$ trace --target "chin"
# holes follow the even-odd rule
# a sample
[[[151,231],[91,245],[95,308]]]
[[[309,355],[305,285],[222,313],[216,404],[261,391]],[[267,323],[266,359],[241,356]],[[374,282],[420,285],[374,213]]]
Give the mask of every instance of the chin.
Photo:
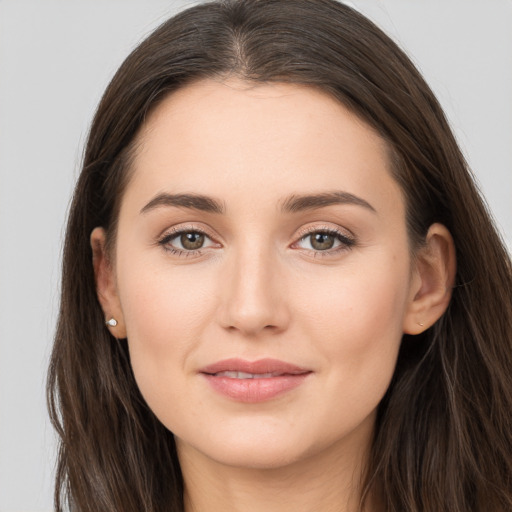
[[[179,455],[185,455],[192,448],[196,455],[201,455],[215,462],[226,466],[253,469],[277,469],[294,463],[307,456],[311,449],[310,444],[296,435],[291,436],[289,426],[285,429],[270,429],[265,425],[253,423],[252,427],[238,425],[235,432],[232,427],[227,429],[218,428],[209,430],[208,434],[189,431],[182,437],[175,433]]]
[[[276,446],[272,443],[266,446],[249,439],[244,442],[219,445],[217,449],[211,450],[206,455],[213,460],[222,465],[247,469],[264,470],[278,469],[295,463],[301,460],[306,455],[301,451],[288,446]]]

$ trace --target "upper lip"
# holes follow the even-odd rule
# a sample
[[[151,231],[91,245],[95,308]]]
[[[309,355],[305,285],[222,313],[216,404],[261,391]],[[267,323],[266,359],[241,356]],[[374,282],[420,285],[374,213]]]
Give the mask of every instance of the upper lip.
[[[276,375],[287,374],[297,375],[298,374],[309,373],[311,370],[286,362],[274,359],[268,358],[251,361],[236,358],[232,358],[219,361],[202,368],[199,372],[212,375],[221,372],[231,371],[248,373],[253,374],[264,374],[271,373]]]

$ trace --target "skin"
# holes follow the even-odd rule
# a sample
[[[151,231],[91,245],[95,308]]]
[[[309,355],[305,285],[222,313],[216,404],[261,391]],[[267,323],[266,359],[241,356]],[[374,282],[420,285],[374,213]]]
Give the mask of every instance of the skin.
[[[206,80],[188,86],[166,98],[149,117],[141,131],[132,175],[122,201],[114,256],[106,253],[104,229],[96,228],[91,235],[99,298],[107,318],[115,317],[119,325],[109,328],[114,336],[127,339],[136,380],[151,410],[175,435],[186,488],[186,509],[197,511],[349,511],[356,510],[361,473],[370,447],[377,407],[392,377],[403,332],[416,334],[434,324],[448,305],[455,267],[453,241],[444,226],[432,225],[424,247],[413,259],[406,229],[404,197],[390,172],[387,147],[379,136],[345,107],[323,93],[303,86],[280,84],[251,86],[243,82]],[[215,392],[199,372],[204,366],[233,356],[251,361],[271,357],[306,368],[311,372],[299,387],[260,403],[242,403]],[[282,211],[289,197],[342,191],[367,203],[345,202],[297,211]],[[223,214],[163,204],[146,206],[161,194],[199,194],[213,198],[224,208]],[[186,251],[174,230],[203,231],[207,236],[200,252]],[[318,250],[310,235],[328,230],[340,233],[327,239],[334,247]],[[371,510],[378,510],[378,502],[370,500]]]

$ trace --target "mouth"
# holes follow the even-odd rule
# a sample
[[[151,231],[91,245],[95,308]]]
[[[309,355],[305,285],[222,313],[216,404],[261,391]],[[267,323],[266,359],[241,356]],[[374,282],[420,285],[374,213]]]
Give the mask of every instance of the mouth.
[[[199,372],[208,382],[214,391],[223,396],[236,401],[248,403],[255,403],[270,400],[293,390],[300,386],[312,372],[312,370],[274,359],[263,359],[256,361],[249,361],[238,359],[228,359],[206,366]]]
[[[276,372],[257,374],[238,371],[222,371],[224,372],[219,372],[210,375],[217,377],[224,377],[236,379],[257,379],[278,377],[286,374]]]

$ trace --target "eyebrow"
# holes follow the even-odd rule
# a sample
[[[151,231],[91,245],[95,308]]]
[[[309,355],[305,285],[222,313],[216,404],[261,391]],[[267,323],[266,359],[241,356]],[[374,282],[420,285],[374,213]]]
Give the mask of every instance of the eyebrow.
[[[210,213],[223,214],[225,209],[222,204],[218,201],[210,197],[198,194],[177,194],[161,193],[155,197],[141,209],[140,213],[143,214],[160,207],[178,207],[197,210]]]
[[[296,213],[302,211],[322,208],[333,205],[342,204],[354,205],[363,207],[376,214],[375,208],[369,203],[363,199],[350,193],[341,191],[334,191],[316,194],[304,195],[293,195],[285,199],[282,203],[281,210],[287,213]],[[218,214],[223,214],[225,211],[223,204],[217,200],[208,196],[197,194],[177,194],[161,193],[156,196],[141,209],[140,213],[143,214],[160,207],[178,207]]]
[[[282,211],[290,213],[294,213],[307,210],[317,209],[333,205],[341,204],[354,205],[363,207],[374,213],[377,213],[374,207],[369,203],[363,199],[350,193],[342,191],[334,191],[330,192],[308,195],[293,195],[286,199],[282,204]]]

